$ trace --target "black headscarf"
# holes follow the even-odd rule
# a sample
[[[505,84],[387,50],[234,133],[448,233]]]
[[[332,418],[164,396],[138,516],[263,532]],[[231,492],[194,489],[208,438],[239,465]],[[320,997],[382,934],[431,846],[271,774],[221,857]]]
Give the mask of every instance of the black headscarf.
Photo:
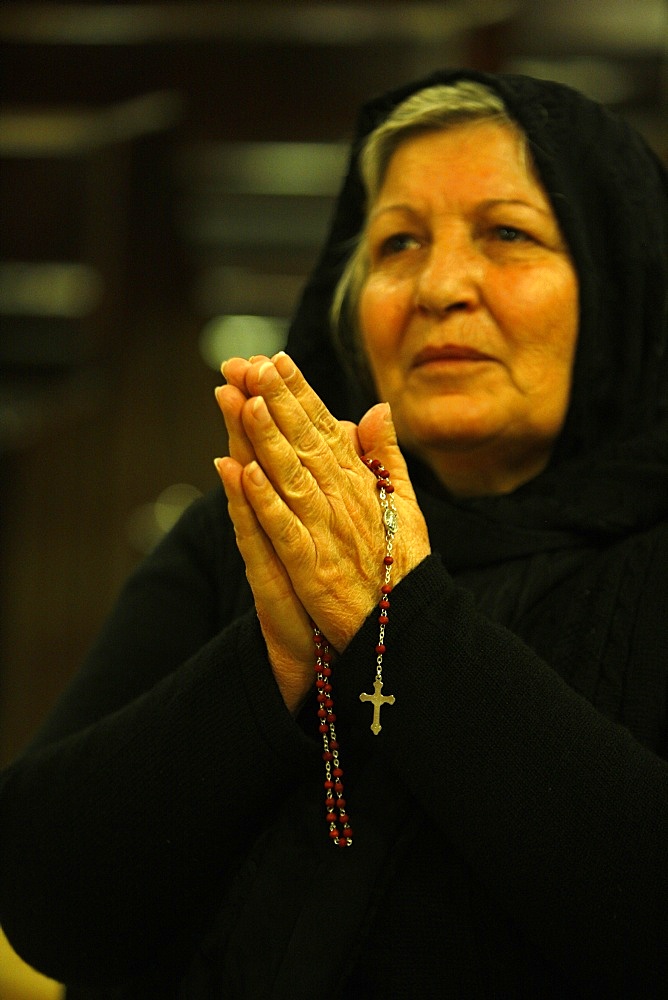
[[[306,289],[292,325],[287,348],[336,417],[358,419],[366,405],[359,389],[347,379],[330,336],[328,315],[334,288],[346,262],[350,243],[363,227],[365,204],[356,158],[365,138],[404,98],[425,87],[467,79],[482,82],[500,95],[510,115],[527,135],[533,159],[570,249],[580,284],[580,324],[569,411],[546,472],[508,496],[457,502],[449,498],[427,470],[412,462],[433,541],[447,521],[447,554],[450,565],[474,565],[511,555],[618,537],[651,526],[668,515],[668,171],[634,129],[595,102],[560,84],[516,75],[498,75],[462,70],[440,72],[372,101],[361,110],[350,162],[325,248]],[[468,539],[464,550],[453,541],[453,526]]]

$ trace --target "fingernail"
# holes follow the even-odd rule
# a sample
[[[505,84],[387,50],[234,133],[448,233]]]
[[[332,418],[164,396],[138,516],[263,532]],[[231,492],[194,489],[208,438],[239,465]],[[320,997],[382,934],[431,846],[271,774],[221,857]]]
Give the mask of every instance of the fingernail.
[[[267,385],[274,383],[278,380],[279,376],[274,365],[271,361],[267,361],[261,365],[258,374],[258,380],[263,382]]]
[[[263,471],[257,462],[253,460],[246,468],[247,475],[256,486],[263,486],[266,481],[266,477]]]
[[[271,418],[263,396],[257,396],[252,400],[251,408],[253,416],[260,424],[268,424]]]
[[[290,377],[295,371],[295,365],[287,354],[283,351],[276,353],[272,359],[276,368],[283,379]]]

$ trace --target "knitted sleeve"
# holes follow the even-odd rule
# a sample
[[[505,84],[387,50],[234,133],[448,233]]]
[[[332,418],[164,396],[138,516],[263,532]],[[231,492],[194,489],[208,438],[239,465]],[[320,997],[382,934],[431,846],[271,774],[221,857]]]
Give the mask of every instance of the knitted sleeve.
[[[235,617],[223,607],[241,586],[231,537],[225,537],[216,521],[218,509],[206,504],[194,510],[128,583],[90,658],[32,747],[4,774],[0,788],[0,921],[17,951],[30,963],[58,980],[101,985],[117,983],[150,966],[185,955],[218,904],[231,870],[266,819],[266,812],[307,769],[314,749],[286,710],[270,670],[254,611]]]
[[[388,796],[397,780],[406,787],[495,900],[501,911],[520,925],[539,952],[574,981],[596,988],[605,996],[655,996],[668,971],[668,762],[636,740],[629,729],[603,716],[512,633],[479,614],[469,593],[455,586],[437,557],[431,557],[393,590],[384,693],[395,695],[395,706],[383,708],[381,736],[370,734],[370,706],[359,704],[359,692],[371,690],[377,612],[371,615],[339,664],[337,694],[339,716],[368,731],[368,743],[387,763],[378,770]],[[640,595],[641,622],[631,655],[653,658],[655,674],[662,669],[660,647],[665,647],[667,615],[654,616],[661,592],[655,579],[648,595]]]

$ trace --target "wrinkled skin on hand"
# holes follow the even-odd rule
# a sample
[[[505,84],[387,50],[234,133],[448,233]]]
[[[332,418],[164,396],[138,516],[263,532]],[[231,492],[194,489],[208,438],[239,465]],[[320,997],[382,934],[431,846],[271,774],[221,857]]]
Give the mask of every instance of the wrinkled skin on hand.
[[[357,426],[334,419],[289,357],[282,353],[272,358],[232,359],[222,366],[227,385],[217,388],[216,395],[229,435],[229,457],[216,460],[216,467],[227,494],[229,510],[277,683],[289,708],[296,712],[312,685],[314,660],[311,619],[338,653],[343,652],[376,603],[381,582],[385,537],[374,477],[360,459],[361,454],[380,459],[391,474],[400,525],[394,550],[393,580],[395,584],[430,553],[428,534],[401,455],[387,404],[372,406]]]

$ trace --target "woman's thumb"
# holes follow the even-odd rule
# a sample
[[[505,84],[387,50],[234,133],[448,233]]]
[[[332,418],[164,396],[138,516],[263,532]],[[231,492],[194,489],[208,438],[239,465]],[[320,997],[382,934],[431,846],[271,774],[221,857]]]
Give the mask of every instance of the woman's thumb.
[[[365,455],[372,457],[379,457],[376,453],[397,446],[397,441],[389,404],[385,403],[378,403],[365,413],[358,424],[358,433],[359,441]]]
[[[399,447],[389,403],[380,403],[375,405],[368,410],[361,419],[358,426],[358,436],[363,454],[370,458],[376,458],[383,462],[394,481],[408,481],[406,465]]]
[[[398,443],[389,404],[384,403],[373,406],[362,418],[358,426],[358,435],[363,454],[368,458],[375,458],[382,462],[388,473],[392,483],[397,490],[394,497],[400,497],[402,501],[407,501],[407,505],[401,507],[400,515],[402,519],[401,532],[406,526],[409,530],[402,535],[401,558],[396,567],[399,578],[415,566],[431,551],[427,527],[420,509],[411,483],[406,464]]]

